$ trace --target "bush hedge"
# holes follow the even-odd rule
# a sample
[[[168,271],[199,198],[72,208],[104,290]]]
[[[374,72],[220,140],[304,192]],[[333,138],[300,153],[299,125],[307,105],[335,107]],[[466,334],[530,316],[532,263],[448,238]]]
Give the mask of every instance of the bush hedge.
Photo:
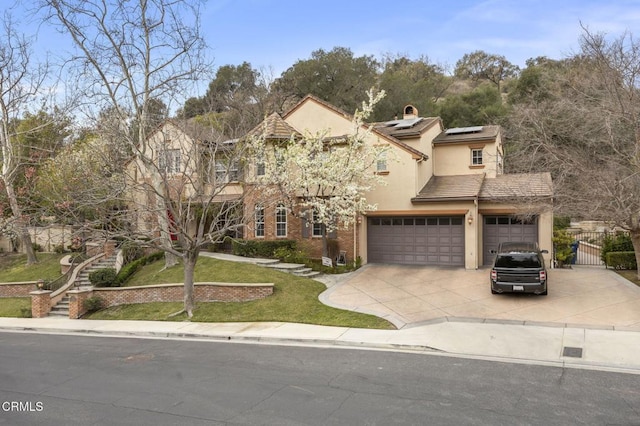
[[[116,270],[113,268],[103,268],[94,271],[90,273],[88,278],[93,286],[98,287],[108,287],[115,286],[116,282]]]
[[[621,252],[608,252],[606,255],[606,259],[605,263],[607,267],[612,267],[619,270],[625,269],[626,270],[637,270],[637,264],[635,255],[635,251],[625,251]]]
[[[145,265],[159,260],[164,256],[164,252],[160,251],[147,256],[138,259],[124,265],[120,270],[116,276],[114,286],[121,286],[136,272]]]
[[[613,252],[633,252],[634,250],[630,235],[627,233],[620,232],[615,234],[610,235],[606,235],[602,243],[601,254],[601,259],[605,264],[605,265],[609,266],[607,258],[608,253]]]
[[[233,240],[233,254],[246,257],[253,257],[274,258],[276,250],[286,249],[292,252],[296,250],[296,242],[293,240],[279,240],[273,241],[251,240]]]

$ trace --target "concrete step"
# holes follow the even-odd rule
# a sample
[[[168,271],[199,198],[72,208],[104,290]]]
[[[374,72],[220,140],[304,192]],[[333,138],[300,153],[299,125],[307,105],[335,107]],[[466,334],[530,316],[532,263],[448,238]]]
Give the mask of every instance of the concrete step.
[[[311,270],[311,271],[303,273],[296,273],[295,275],[303,277],[312,278],[316,277],[322,274],[321,272]]]

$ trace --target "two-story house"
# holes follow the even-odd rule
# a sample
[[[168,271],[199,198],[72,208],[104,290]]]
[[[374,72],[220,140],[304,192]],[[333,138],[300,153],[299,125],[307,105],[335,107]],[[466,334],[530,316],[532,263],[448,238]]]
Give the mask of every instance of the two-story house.
[[[489,251],[503,241],[537,241],[542,249],[552,250],[552,214],[551,207],[552,183],[549,173],[521,174],[502,174],[503,153],[501,133],[499,126],[480,126],[445,130],[439,118],[420,117],[417,110],[410,105],[405,107],[403,117],[374,125],[366,143],[390,145],[392,151],[387,160],[380,160],[372,172],[385,176],[386,185],[377,187],[365,196],[368,201],[377,205],[377,210],[361,215],[356,225],[346,230],[339,230],[333,236],[349,259],[359,256],[364,262],[458,266],[473,269],[491,262]],[[266,139],[281,140],[308,132],[329,131],[328,136],[338,137],[352,132],[352,116],[313,96],[308,96],[283,115],[272,114],[258,129],[267,129]],[[245,239],[295,239],[314,256],[319,256],[321,229],[307,224],[304,219],[292,215],[276,200],[263,200],[258,193],[245,199],[245,211],[254,214],[245,229]]]

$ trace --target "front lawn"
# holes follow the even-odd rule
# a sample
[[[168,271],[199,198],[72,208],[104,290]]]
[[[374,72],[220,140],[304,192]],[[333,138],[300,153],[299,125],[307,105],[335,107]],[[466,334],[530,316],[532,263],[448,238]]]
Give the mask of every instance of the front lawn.
[[[23,317],[25,312],[31,312],[31,297],[13,297],[11,298],[0,298],[0,317]]]
[[[361,328],[392,329],[396,327],[380,317],[333,308],[325,305],[318,300],[318,295],[327,288],[321,282],[254,265],[202,257],[198,261],[195,273],[195,281],[250,283],[270,282],[274,283],[274,294],[262,300],[241,303],[225,302],[198,303],[192,321],[199,322],[248,322],[275,321]],[[170,318],[169,315],[181,310],[183,303],[149,303],[127,305],[109,308],[84,317],[90,319],[143,320],[185,320],[186,314]],[[181,265],[163,271],[164,261],[162,260],[142,267],[126,285],[133,286],[169,283],[178,283],[183,281],[183,269]]]
[[[54,253],[37,253],[38,263],[31,265],[26,265],[26,255],[22,254],[4,254],[0,255],[0,282],[10,282],[35,281],[39,279],[49,280],[53,280],[61,276],[60,261],[65,255]]]

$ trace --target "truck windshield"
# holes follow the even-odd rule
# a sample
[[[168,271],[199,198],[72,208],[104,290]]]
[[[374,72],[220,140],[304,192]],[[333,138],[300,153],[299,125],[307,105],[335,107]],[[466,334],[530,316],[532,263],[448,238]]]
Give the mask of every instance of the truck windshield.
[[[498,254],[495,263],[495,267],[516,268],[540,268],[541,264],[539,259],[536,253],[504,253],[502,254]]]

